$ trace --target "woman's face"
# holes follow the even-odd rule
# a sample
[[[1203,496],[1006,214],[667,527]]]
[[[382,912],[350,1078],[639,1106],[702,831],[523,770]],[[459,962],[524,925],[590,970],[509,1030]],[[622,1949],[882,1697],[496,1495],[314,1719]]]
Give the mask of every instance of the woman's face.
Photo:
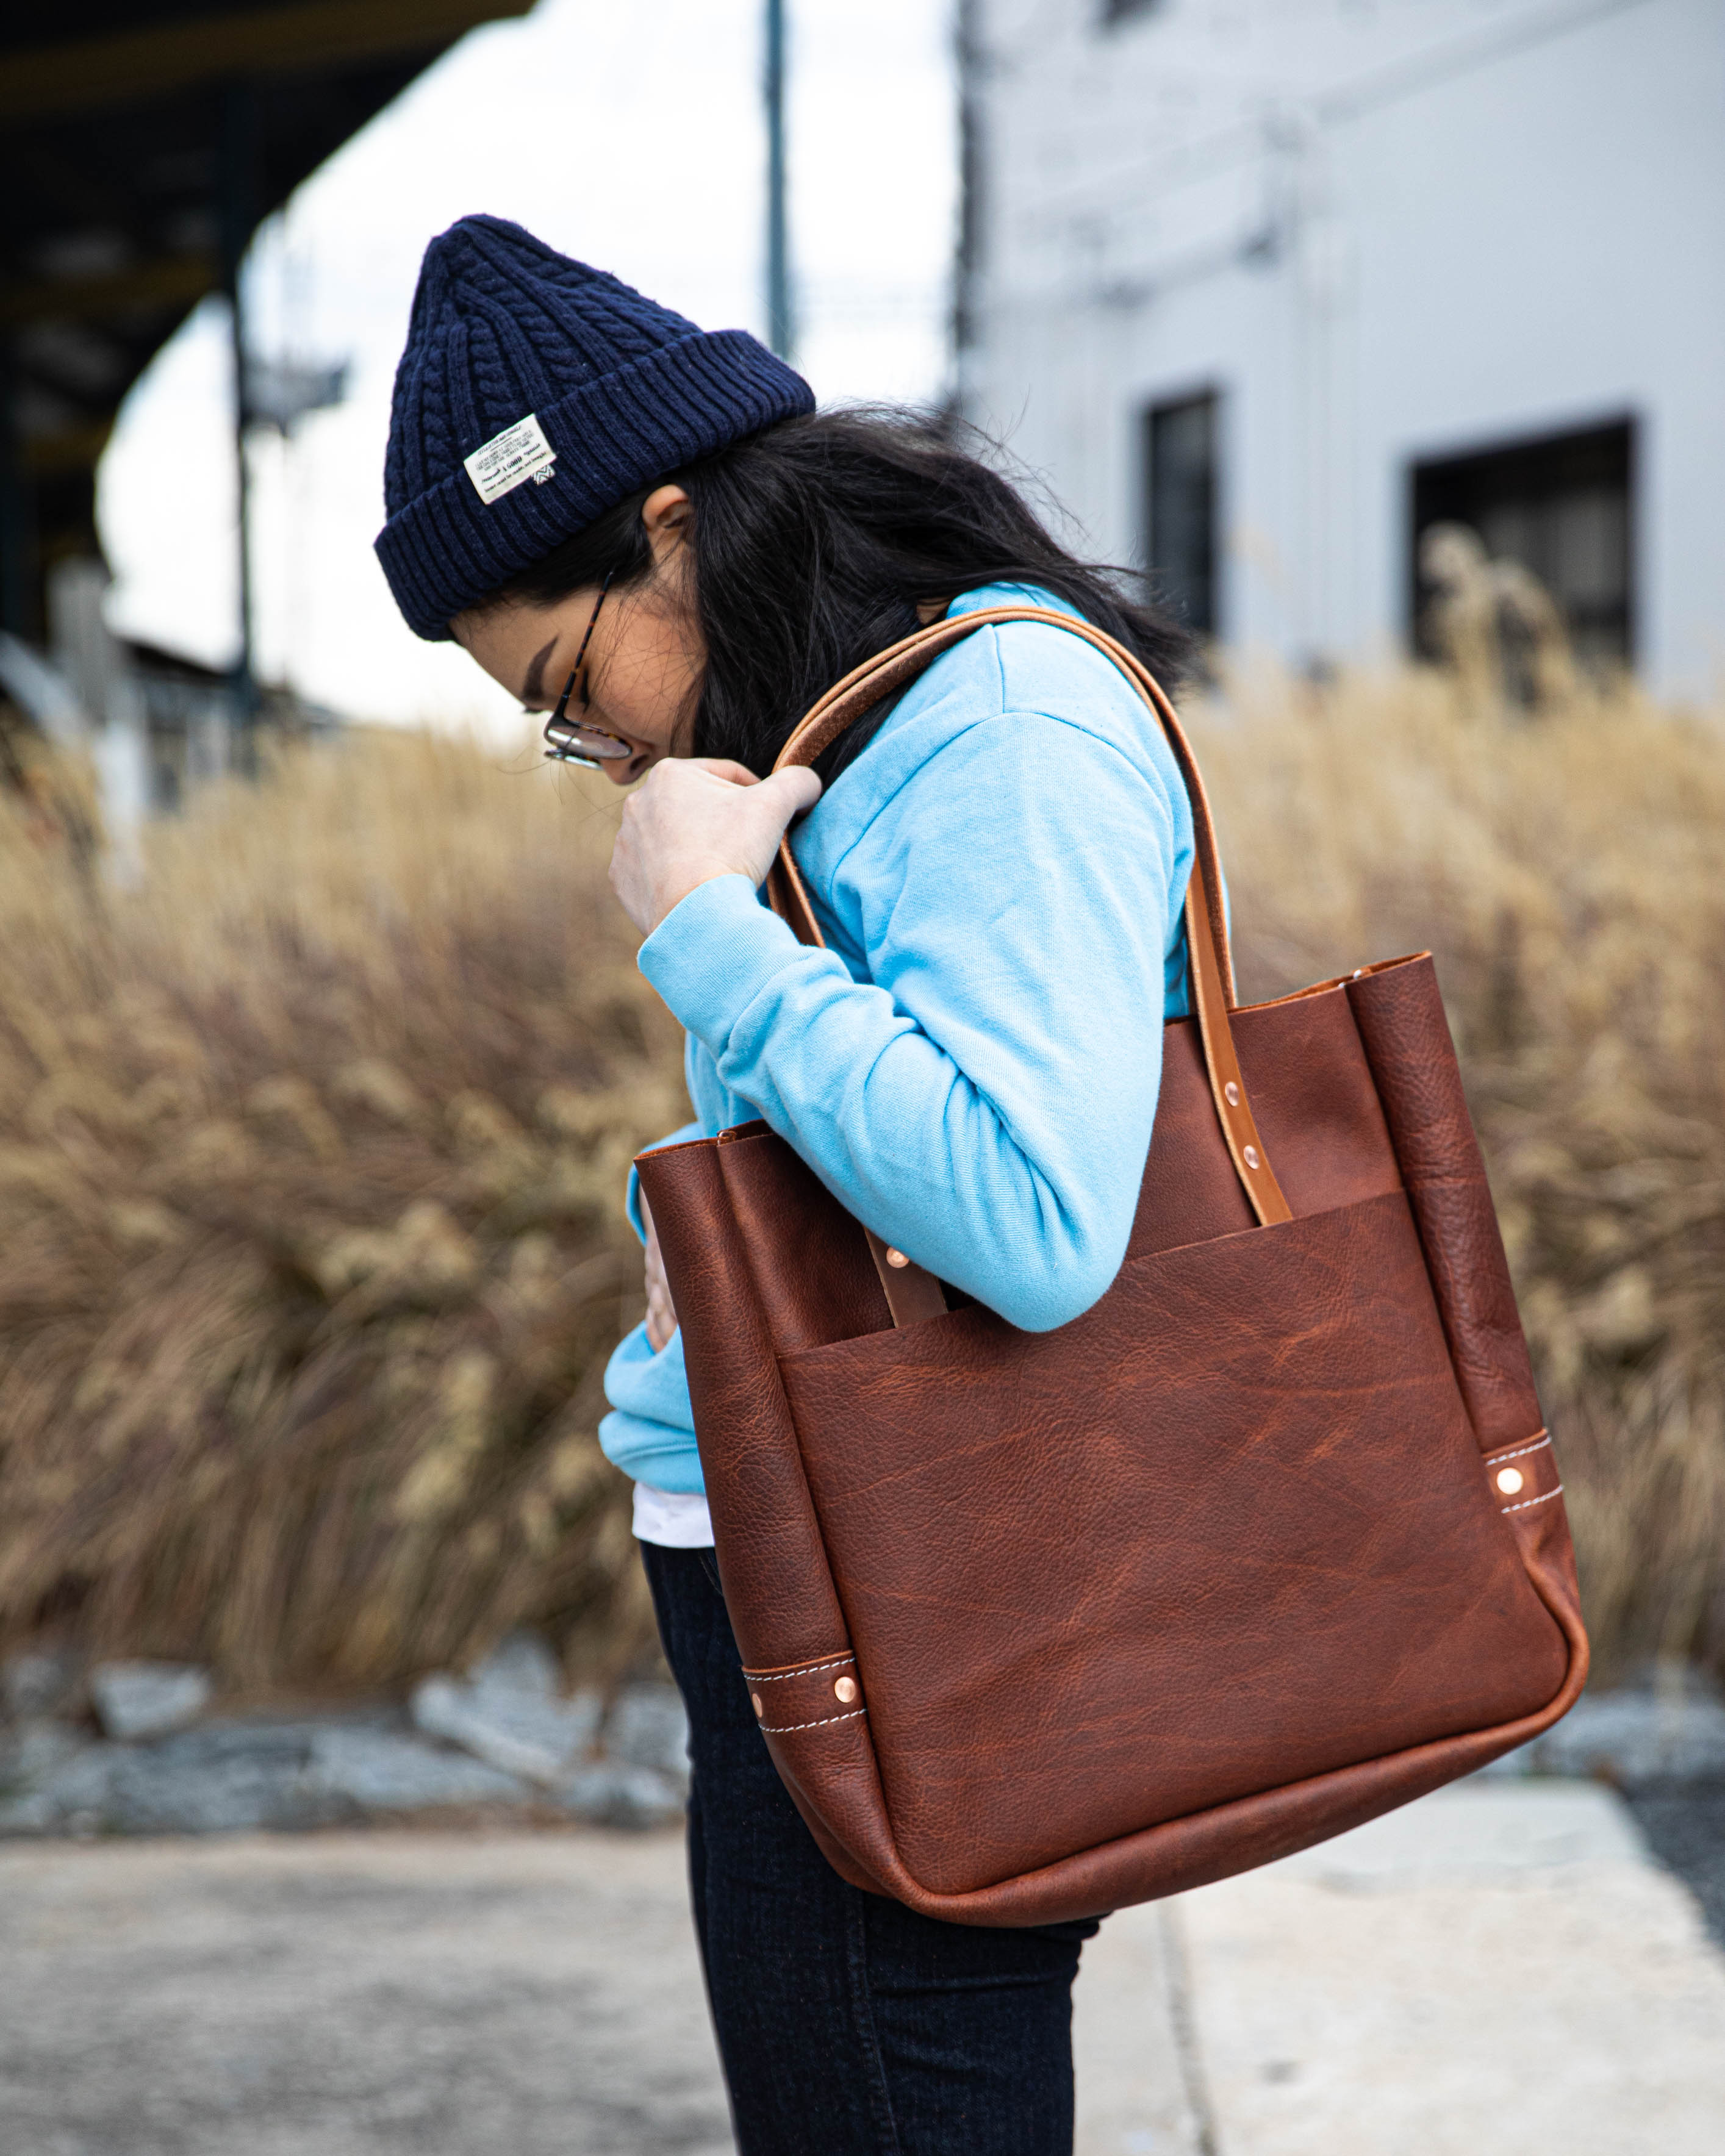
[[[587,703],[578,680],[566,715],[570,721],[617,738],[625,752],[603,759],[603,768],[618,785],[629,785],[663,757],[689,754],[706,655],[687,594],[692,508],[682,488],[669,485],[657,488],[643,506],[642,516],[655,562],[648,583],[606,593],[583,664]],[[458,615],[450,625],[454,636],[488,675],[534,712],[552,711],[562,692],[600,593],[596,585],[547,606],[507,604]]]

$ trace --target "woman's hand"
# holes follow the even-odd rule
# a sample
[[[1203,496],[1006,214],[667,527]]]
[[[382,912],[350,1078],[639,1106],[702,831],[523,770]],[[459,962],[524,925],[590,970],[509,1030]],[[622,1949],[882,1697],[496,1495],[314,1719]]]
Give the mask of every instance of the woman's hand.
[[[610,867],[610,882],[627,912],[643,934],[650,934],[680,900],[703,882],[728,874],[744,874],[757,888],[763,882],[788,821],[818,798],[822,786],[814,773],[803,768],[785,769],[762,782],[739,763],[715,758],[665,758],[655,764],[625,805]]]
[[[647,1310],[645,1322],[648,1342],[656,1354],[666,1346],[677,1331],[678,1322],[656,1234],[646,1199],[643,1194],[639,1200],[642,1219],[646,1230],[644,1270]]]

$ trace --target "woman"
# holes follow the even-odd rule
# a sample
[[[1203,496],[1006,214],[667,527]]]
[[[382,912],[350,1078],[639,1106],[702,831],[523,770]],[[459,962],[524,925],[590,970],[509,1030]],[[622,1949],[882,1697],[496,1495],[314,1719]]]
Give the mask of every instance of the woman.
[[[927,425],[901,418],[819,414],[802,379],[742,332],[707,333],[499,219],[465,218],[429,249],[396,388],[379,555],[405,618],[422,637],[453,638],[532,711],[556,710],[553,737],[629,786],[611,880],[644,938],[641,968],[685,1027],[693,1137],[764,1116],[861,1221],[942,1279],[1029,1330],[1070,1322],[1109,1287],[1126,1249],[1157,1102],[1163,1019],[1185,1012],[1181,902],[1193,854],[1189,804],[1160,732],[1121,673],[1080,639],[1036,624],[979,630],[805,770],[762,778],[803,711],[860,660],[939,616],[1026,601],[1081,614],[1129,645],[1168,683],[1185,656],[1181,634],[1060,548],[1007,485]],[[848,1886],[826,1865],[776,1777],[749,1705],[718,1582],[676,1322],[652,1232],[630,1195],[646,1249],[647,1319],[612,1359],[603,1445],[635,1482],[635,1517],[665,1644],[691,1722],[691,1869],[697,1931],[742,2151],[1049,2156],[1072,2143],[1070,1989],[1088,1922],[1015,1932],[946,1925]],[[829,948],[801,947],[757,896],[782,834],[800,814],[794,844]]]

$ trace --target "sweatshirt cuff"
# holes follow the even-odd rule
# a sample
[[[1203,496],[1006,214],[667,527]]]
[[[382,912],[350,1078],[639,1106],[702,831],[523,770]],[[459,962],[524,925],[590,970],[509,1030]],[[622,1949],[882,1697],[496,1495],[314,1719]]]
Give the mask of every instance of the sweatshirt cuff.
[[[641,972],[684,1027],[701,1040],[716,1057],[721,1055],[737,1024],[754,998],[803,949],[788,926],[760,902],[748,878],[735,874],[714,878],[698,886],[677,904],[640,947],[638,963]]]

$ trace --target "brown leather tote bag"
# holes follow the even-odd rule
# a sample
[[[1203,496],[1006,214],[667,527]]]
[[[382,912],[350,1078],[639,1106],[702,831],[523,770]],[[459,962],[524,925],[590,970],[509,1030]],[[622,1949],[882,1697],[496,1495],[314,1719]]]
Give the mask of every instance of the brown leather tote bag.
[[[1081,621],[1032,608],[996,608],[942,623],[881,654],[821,700],[778,760],[802,763],[954,643],[993,622],[1042,621],[1102,649],[1142,693],[1180,762],[1197,827],[1185,917],[1196,1017],[1167,1025],[1161,1096],[1129,1250],[1109,1292],[1065,1327],[1029,1335],[975,1303],[949,1308],[942,1285],[865,1231],[764,1122],[639,1159],[679,1316],[722,1583],[757,1714],[777,1769],[822,1849],[845,1878],[940,1918],[1007,1927],[1085,1917],[1223,1877],[1323,1840],[1478,1767],[1550,1726],[1578,1697],[1588,1667],[1570,1537],[1488,1190],[1429,954],[1385,963],[1257,1007],[1236,1007],[1214,831],[1199,772],[1168,699],[1129,653]],[[821,941],[787,843],[768,896],[803,942]]]

